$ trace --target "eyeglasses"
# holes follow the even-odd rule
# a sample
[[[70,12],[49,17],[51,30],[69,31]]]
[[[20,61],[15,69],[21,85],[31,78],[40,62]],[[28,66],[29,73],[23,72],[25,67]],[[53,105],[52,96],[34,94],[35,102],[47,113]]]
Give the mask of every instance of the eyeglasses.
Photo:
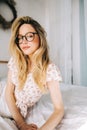
[[[18,35],[15,40],[16,43],[18,44],[22,44],[24,39],[24,38],[29,42],[33,41],[35,37],[35,34],[37,34],[37,32],[30,32],[26,33],[23,37],[22,35]]]

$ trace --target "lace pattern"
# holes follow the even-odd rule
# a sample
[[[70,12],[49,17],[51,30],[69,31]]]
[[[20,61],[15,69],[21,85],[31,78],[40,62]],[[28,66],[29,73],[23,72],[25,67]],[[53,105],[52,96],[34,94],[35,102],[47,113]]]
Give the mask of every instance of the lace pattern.
[[[18,108],[19,108],[21,113],[24,116],[22,117],[26,117],[28,108],[33,106],[40,98],[43,94],[39,87],[37,85],[34,81],[32,74],[33,73],[29,73],[26,80],[25,84],[22,90],[20,91],[17,89],[18,87],[17,71],[16,65],[14,60],[15,59],[11,58],[8,64],[8,68],[12,71],[12,74],[11,79],[13,83],[15,86],[15,90],[16,104]],[[60,73],[60,72],[56,66],[56,65],[52,63],[48,65],[47,71],[46,82],[48,82],[52,80],[56,80],[61,81],[62,79]]]

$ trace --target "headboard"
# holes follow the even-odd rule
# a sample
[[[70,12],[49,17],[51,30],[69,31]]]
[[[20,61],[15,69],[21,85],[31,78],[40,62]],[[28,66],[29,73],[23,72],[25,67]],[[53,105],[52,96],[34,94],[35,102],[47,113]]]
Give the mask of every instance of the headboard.
[[[9,62],[6,60],[0,60],[0,64],[7,64]]]

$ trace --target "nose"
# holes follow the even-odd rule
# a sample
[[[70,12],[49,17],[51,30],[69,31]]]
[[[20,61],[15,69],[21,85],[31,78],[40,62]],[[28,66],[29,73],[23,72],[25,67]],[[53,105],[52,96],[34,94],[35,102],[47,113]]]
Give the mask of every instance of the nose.
[[[27,43],[26,36],[23,36],[22,40],[23,39],[22,43],[26,43],[25,44]]]

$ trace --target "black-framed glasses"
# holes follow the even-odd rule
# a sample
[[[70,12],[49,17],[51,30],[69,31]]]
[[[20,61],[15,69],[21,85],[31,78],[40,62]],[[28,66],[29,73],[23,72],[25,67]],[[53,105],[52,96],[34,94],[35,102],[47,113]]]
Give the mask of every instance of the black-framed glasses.
[[[18,35],[15,40],[16,43],[18,44],[22,44],[24,39],[24,38],[29,42],[33,41],[35,37],[35,34],[37,34],[37,32],[30,32],[26,33],[23,37],[22,35]]]

